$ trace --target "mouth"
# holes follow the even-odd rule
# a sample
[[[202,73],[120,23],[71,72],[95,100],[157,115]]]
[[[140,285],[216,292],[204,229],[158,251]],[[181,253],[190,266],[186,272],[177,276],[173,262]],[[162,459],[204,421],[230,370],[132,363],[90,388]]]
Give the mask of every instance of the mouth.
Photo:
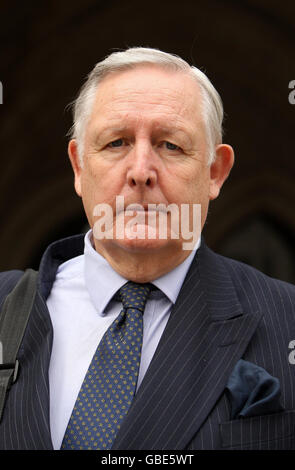
[[[163,203],[145,203],[141,204],[137,203],[132,203],[125,206],[124,209],[121,210],[117,213],[119,214],[124,211],[125,213],[134,212],[162,212],[167,213],[167,209],[165,204]]]

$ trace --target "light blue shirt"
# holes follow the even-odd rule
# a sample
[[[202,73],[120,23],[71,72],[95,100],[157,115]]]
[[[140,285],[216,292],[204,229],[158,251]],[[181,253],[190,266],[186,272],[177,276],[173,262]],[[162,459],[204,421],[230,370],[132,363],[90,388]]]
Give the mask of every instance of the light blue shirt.
[[[53,345],[49,370],[50,402],[50,424],[52,440],[54,449],[59,449],[78,394],[92,358],[101,339],[107,329],[119,314],[122,307],[121,303],[113,299],[114,295],[128,280],[119,275],[94,248],[92,242],[92,234],[91,230],[85,235],[85,246],[83,255],[73,258],[59,266],[51,292],[47,300],[47,304],[53,326]],[[143,340],[138,382],[139,387],[151,361],[168,320],[172,307],[176,300],[183,282],[201,240],[199,240],[196,247],[184,261],[170,272],[152,282],[159,290],[152,291],[146,305],[143,318]]]

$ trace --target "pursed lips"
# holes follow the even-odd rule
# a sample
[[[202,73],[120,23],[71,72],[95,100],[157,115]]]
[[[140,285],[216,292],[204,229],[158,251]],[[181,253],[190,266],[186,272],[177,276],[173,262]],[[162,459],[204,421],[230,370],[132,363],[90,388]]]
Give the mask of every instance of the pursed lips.
[[[167,213],[167,208],[165,204],[163,203],[156,204],[154,203],[148,203],[140,204],[136,203],[132,203],[127,205],[116,213],[116,215],[119,215],[124,211],[125,214],[130,212],[134,213],[135,212],[147,212],[145,213],[152,212],[160,212]]]

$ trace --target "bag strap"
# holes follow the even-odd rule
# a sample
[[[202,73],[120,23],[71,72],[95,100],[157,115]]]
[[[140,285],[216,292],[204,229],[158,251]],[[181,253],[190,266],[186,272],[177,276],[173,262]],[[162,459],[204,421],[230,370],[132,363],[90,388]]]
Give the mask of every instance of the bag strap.
[[[35,297],[38,272],[31,269],[27,269],[14,288],[6,298],[0,316],[0,422],[2,418],[7,393],[17,377],[19,364],[17,358],[18,351],[24,334]]]

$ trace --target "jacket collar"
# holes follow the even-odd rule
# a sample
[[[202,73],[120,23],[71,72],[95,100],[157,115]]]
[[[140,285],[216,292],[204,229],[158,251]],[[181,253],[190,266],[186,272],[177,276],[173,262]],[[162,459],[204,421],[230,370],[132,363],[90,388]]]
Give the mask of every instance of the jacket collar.
[[[42,296],[46,299],[51,291],[56,275],[57,270],[60,264],[61,264],[76,256],[83,254],[84,250],[84,233],[59,240],[49,245],[42,257],[39,269],[38,288]]]

